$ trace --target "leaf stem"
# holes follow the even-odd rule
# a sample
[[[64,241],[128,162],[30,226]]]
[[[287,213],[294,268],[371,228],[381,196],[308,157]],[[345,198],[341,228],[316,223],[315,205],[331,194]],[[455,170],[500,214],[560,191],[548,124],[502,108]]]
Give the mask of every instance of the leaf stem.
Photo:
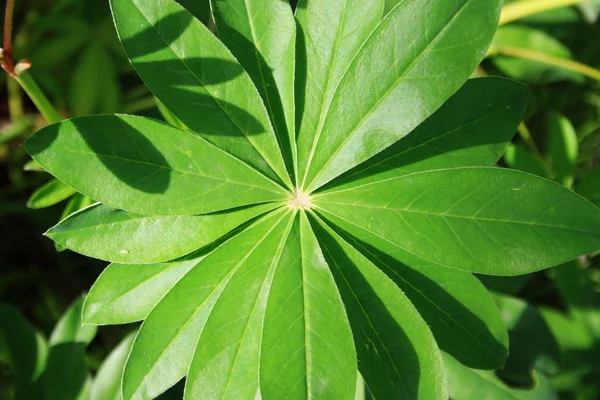
[[[536,51],[527,49],[509,46],[492,46],[488,52],[488,56],[495,55],[500,55],[524,59],[535,61],[567,70],[578,73],[598,81],[600,81],[600,70],[594,68],[579,62],[563,58],[550,55]]]
[[[586,2],[587,0],[524,0],[517,2],[511,3],[503,7],[502,13],[500,19],[499,25],[501,26],[520,19],[539,13],[550,10],[574,5]]]
[[[6,7],[4,25],[2,57],[2,66],[8,73],[11,77],[15,79],[31,99],[41,114],[49,124],[60,122],[62,119],[61,115],[47,98],[27,70],[30,66],[29,62],[24,60],[16,62],[12,52],[12,37],[14,8],[15,0],[6,0]]]
[[[44,94],[32,77],[28,71],[23,71],[18,76],[14,77],[16,80],[31,99],[45,120],[50,124],[56,123],[62,121],[62,117],[56,109]]]
[[[2,56],[3,60],[2,65],[3,67],[9,74],[14,75],[14,69],[16,65],[14,58],[12,54],[12,24],[14,9],[14,0],[7,0],[6,4],[4,25],[3,42]]]

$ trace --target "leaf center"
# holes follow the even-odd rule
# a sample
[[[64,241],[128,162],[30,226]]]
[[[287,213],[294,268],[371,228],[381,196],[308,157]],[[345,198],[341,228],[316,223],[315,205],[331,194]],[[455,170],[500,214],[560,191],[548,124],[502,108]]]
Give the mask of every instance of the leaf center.
[[[291,197],[288,202],[288,208],[295,210],[309,210],[312,206],[311,198],[308,194],[303,192],[299,189],[294,189]]]

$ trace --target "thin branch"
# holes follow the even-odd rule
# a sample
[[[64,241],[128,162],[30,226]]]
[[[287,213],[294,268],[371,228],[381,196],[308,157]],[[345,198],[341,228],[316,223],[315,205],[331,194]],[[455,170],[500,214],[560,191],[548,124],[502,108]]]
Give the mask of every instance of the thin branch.
[[[499,25],[503,25],[529,16],[553,9],[566,7],[586,2],[587,0],[522,0],[522,1],[511,3],[505,6],[502,11]]]
[[[495,55],[500,55],[524,59],[538,62],[578,73],[598,81],[600,81],[600,70],[594,68],[579,62],[547,54],[532,50],[517,47],[505,46],[492,46],[488,52],[488,56]]]

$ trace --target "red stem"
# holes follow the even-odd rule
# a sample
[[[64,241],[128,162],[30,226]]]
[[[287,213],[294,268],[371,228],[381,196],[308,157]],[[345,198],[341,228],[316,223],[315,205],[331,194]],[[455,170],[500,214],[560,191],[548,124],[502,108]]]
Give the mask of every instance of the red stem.
[[[16,63],[14,58],[12,54],[12,27],[14,7],[14,0],[7,0],[6,5],[4,28],[3,66],[2,67],[10,74],[14,76]]]

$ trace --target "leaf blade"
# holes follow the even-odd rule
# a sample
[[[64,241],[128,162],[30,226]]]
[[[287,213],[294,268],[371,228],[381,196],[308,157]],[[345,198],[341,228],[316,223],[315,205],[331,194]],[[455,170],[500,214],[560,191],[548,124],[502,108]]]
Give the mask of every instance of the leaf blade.
[[[136,71],[162,103],[188,127],[225,151],[244,161],[272,179],[281,179],[285,185],[292,185],[264,105],[250,78],[224,45],[199,21],[173,0],[161,0],[149,2],[140,0],[110,1],[116,27],[125,50]],[[199,115],[210,115],[212,118],[198,118]]]
[[[201,138],[159,122],[141,117],[123,116],[97,116],[72,119],[44,128],[26,141],[25,147],[33,157],[51,173],[71,185],[81,193],[111,207],[141,214],[170,215],[201,214],[251,204],[285,199],[284,189],[245,164],[215,147]]]
[[[562,263],[597,249],[600,243],[600,213],[596,207],[572,192],[552,182],[513,170],[494,168],[459,168],[411,174],[398,178],[372,182],[349,190],[325,192],[314,197],[312,202],[329,218],[333,216],[358,230],[364,229],[373,233],[399,248],[436,264],[453,268],[493,275],[516,275],[534,271]]]
[[[317,144],[318,151],[310,166],[307,182],[310,192],[381,151],[405,136],[443,104],[469,77],[483,57],[493,37],[500,11],[500,1],[472,0],[455,0],[448,2],[431,2],[423,0],[399,3],[378,26],[358,54],[339,86],[324,124],[323,131],[328,132],[326,139]],[[410,34],[405,33],[408,26],[413,28]],[[416,100],[412,97],[416,93],[422,94]],[[355,104],[348,105],[349,99],[354,99]],[[372,77],[370,81],[363,80],[368,76]],[[398,113],[398,109],[407,111]]]

